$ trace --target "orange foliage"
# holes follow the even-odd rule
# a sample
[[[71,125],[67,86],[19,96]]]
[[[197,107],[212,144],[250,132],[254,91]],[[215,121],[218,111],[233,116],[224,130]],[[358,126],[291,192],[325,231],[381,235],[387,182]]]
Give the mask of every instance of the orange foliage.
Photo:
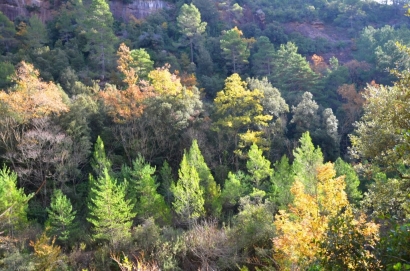
[[[145,106],[143,102],[146,98],[152,95],[149,87],[144,87],[143,90],[137,85],[138,77],[134,68],[129,65],[133,60],[131,56],[129,48],[122,42],[117,52],[118,60],[117,59],[118,69],[124,76],[123,82],[127,84],[127,89],[123,90],[119,90],[115,87],[110,85],[103,91],[99,93],[99,94],[107,108],[108,114],[113,118],[114,122],[121,123],[130,121],[141,116],[144,110]],[[144,86],[144,82],[140,85]]]
[[[311,57],[312,61],[311,69],[315,72],[319,74],[324,74],[325,72],[329,67],[322,57],[315,54]]]
[[[357,92],[353,83],[349,85],[345,84],[340,86],[337,91],[342,97],[346,102],[342,106],[345,113],[345,117],[344,118],[341,126],[342,130],[348,130],[348,127],[351,127],[352,123],[358,120],[362,111],[362,108],[365,102],[365,98],[363,96],[363,91]]]
[[[197,85],[197,79],[195,75],[196,74],[188,74],[185,72],[181,74],[180,80],[182,85],[189,89],[191,89]]]
[[[17,69],[16,74],[13,79],[16,83],[15,87],[8,93],[4,91],[0,91],[0,104],[7,113],[8,115],[13,117],[21,123],[25,123],[34,118],[38,118],[47,116],[51,114],[58,114],[69,111],[67,106],[63,101],[63,91],[60,89],[52,82],[47,83],[38,78],[39,72],[34,69],[33,65],[26,63],[22,61]]]

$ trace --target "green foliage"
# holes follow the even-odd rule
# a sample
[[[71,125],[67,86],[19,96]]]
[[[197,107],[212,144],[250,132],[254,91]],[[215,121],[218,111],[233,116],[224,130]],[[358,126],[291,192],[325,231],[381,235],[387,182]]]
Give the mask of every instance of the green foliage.
[[[313,195],[315,194],[316,188],[316,171],[318,166],[323,164],[323,157],[320,147],[315,148],[312,142],[309,132],[305,132],[299,140],[300,146],[294,149],[293,153],[294,159],[292,166],[293,171],[296,177],[299,181],[303,183],[307,193]]]
[[[266,159],[263,155],[263,151],[254,143],[250,148],[248,155],[248,159],[246,165],[247,170],[249,174],[249,177],[252,187],[266,191],[270,186],[270,179],[274,171],[270,167],[270,161]]]
[[[146,50],[142,48],[138,49],[135,49],[130,51],[130,56],[131,56],[133,60],[130,64],[129,62],[130,67],[134,68],[140,79],[142,79],[147,80],[149,72],[154,69],[153,67],[154,63],[151,59],[150,56]]]
[[[47,210],[48,214],[48,219],[45,224],[49,226],[49,229],[48,229],[52,236],[57,236],[57,240],[64,242],[68,241],[72,232],[77,225],[73,222],[76,215],[76,211],[73,211],[72,205],[69,199],[63,194],[61,190],[57,189],[52,196],[50,206]]]
[[[227,210],[231,209],[235,207],[239,204],[239,200],[245,193],[247,189],[244,184],[244,180],[246,177],[242,172],[238,172],[235,174],[229,171],[228,176],[228,177],[225,181],[220,198],[221,203],[224,209]]]
[[[14,65],[13,65],[9,62],[0,62],[0,89],[2,89],[6,88],[10,86],[12,82],[12,75],[14,75]]]
[[[199,218],[204,216],[205,212],[204,205],[205,201],[203,196],[204,192],[200,185],[200,178],[195,166],[189,164],[188,156],[185,152],[180,165],[180,168],[178,172],[179,178],[176,183],[171,189],[173,193],[174,197],[173,206],[175,211],[180,218],[180,223],[184,224],[187,223],[191,226],[193,222]]]
[[[253,68],[256,74],[260,76],[270,76],[274,72],[273,68],[276,54],[274,46],[267,37],[261,36],[257,39],[256,46],[257,52],[252,55],[252,62]]]
[[[145,160],[143,157],[140,156],[134,160],[132,169],[125,166],[122,167],[123,175],[127,181],[127,198],[135,204],[135,211],[141,219],[145,220],[152,217],[161,224],[168,224],[170,221],[170,212],[169,208],[165,203],[163,196],[158,193],[157,190],[159,184],[156,183],[156,179],[154,175],[155,171],[155,167],[151,167]]]
[[[191,64],[193,61],[193,47],[194,39],[201,35],[205,31],[207,23],[205,22],[201,22],[201,15],[199,11],[194,4],[191,3],[190,5],[185,4],[181,7],[179,15],[177,18],[177,24],[180,29],[181,33],[189,40],[191,52]]]
[[[197,172],[200,179],[200,185],[204,192],[203,196],[205,201],[204,203],[204,207],[208,215],[217,216],[221,212],[221,207],[219,202],[219,198],[221,193],[221,189],[216,183],[213,176],[202,155],[198,145],[197,140],[193,140],[192,144],[189,150],[186,155],[188,164],[196,169]]]
[[[338,158],[335,162],[335,168],[337,176],[345,176],[344,179],[346,184],[345,191],[347,195],[349,202],[353,204],[357,205],[362,198],[362,194],[360,190],[359,189],[360,181],[353,167],[348,163],[344,161],[340,158]]]
[[[135,215],[132,211],[134,207],[130,200],[126,200],[126,193],[127,181],[120,184],[109,175],[107,168],[104,168],[102,174],[96,179],[90,178],[90,192],[91,196],[88,202],[88,208],[89,212],[86,220],[91,223],[93,227],[93,239],[100,240],[109,241],[110,245],[115,249],[117,249],[119,245],[125,242],[131,235],[130,231],[133,219]]]
[[[294,181],[294,175],[292,165],[290,165],[288,157],[284,154],[281,159],[275,162],[274,167],[274,171],[272,177],[271,176],[272,181],[272,185],[270,193],[273,195],[271,197],[273,202],[277,205],[278,209],[286,209],[289,204],[293,202],[293,197],[290,191],[290,189]]]
[[[107,69],[109,69],[112,64],[112,60],[114,56],[116,38],[113,31],[113,24],[114,20],[107,1],[105,0],[93,0],[87,11],[86,17],[81,23],[83,29],[81,34],[84,35],[87,42],[82,51],[89,53],[88,58],[91,64],[96,68],[98,67],[100,71],[100,78],[104,80]]]
[[[33,195],[25,195],[23,188],[17,188],[17,174],[5,166],[4,165],[0,172],[0,231],[5,233],[10,236],[13,237],[16,231],[20,230],[27,226],[27,214],[28,202]]]
[[[278,88],[288,102],[294,100],[295,92],[302,92],[309,91],[314,93],[318,85],[318,75],[311,69],[307,60],[301,55],[297,53],[298,49],[294,43],[289,42],[281,45],[276,53],[276,57],[274,62],[273,73],[269,78],[274,86]]]
[[[91,165],[93,169],[96,176],[99,177],[103,175],[105,170],[111,171],[112,162],[106,157],[106,154],[104,144],[104,143],[99,135],[94,146],[94,148],[93,157],[91,161]]]
[[[235,27],[227,31],[224,31],[220,40],[220,46],[223,54],[228,63],[232,66],[232,72],[235,73],[239,71],[242,65],[248,63],[248,59],[250,55],[249,45],[251,41],[241,37],[244,34],[236,27]]]

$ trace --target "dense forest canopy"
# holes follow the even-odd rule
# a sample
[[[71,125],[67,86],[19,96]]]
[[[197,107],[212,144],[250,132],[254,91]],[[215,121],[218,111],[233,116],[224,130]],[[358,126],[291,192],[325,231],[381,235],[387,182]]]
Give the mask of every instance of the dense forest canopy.
[[[44,21],[41,6],[26,5],[25,15],[11,19],[0,12],[0,270],[410,270],[410,265],[410,128],[409,124],[410,78],[410,54],[409,1],[333,0],[215,0],[169,1],[147,17],[117,17],[106,0],[50,0],[51,16]],[[118,2],[125,7],[134,4],[132,0]]]

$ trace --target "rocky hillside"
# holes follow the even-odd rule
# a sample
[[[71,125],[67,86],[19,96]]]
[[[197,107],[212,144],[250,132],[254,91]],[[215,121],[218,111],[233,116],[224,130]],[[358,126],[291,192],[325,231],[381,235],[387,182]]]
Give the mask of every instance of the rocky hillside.
[[[0,11],[6,15],[11,21],[15,20],[19,16],[26,17],[36,13],[43,22],[44,22],[52,18],[53,12],[60,4],[59,0],[52,1],[44,0],[0,0]],[[110,7],[114,17],[118,19],[128,20],[130,17],[134,17],[138,19],[144,18],[157,10],[169,7],[169,3],[161,0],[135,0],[130,3],[124,3],[124,1],[119,0],[110,1]]]

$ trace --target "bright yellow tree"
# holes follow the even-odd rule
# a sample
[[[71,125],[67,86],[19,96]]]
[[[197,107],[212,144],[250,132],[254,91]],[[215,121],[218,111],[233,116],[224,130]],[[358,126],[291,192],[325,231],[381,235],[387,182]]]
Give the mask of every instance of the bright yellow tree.
[[[297,178],[291,188],[291,192],[294,196],[294,200],[293,204],[289,206],[289,212],[281,210],[276,217],[275,224],[279,236],[273,239],[275,250],[275,258],[281,266],[281,269],[288,270],[297,268],[304,269],[308,268],[311,263],[319,259],[325,262],[329,259],[329,255],[334,255],[332,250],[340,248],[337,245],[333,247],[329,244],[328,240],[336,240],[335,238],[327,240],[327,236],[334,232],[340,232],[340,240],[344,236],[346,240],[350,232],[358,232],[366,241],[366,243],[373,243],[377,239],[378,227],[373,223],[367,223],[363,216],[356,221],[344,191],[345,185],[344,176],[335,178],[336,174],[333,163],[327,163],[318,167],[316,176],[317,182],[316,194],[309,194],[305,192],[304,186]],[[345,258],[343,267],[349,269],[349,266],[358,266],[352,263],[360,262],[372,257],[369,253],[359,260],[352,260],[357,251],[356,247],[344,248]],[[336,217],[343,216],[345,219],[338,224],[333,223]]]
[[[243,82],[238,74],[234,73],[225,80],[225,88],[218,93],[214,101],[215,107],[215,114],[214,118],[213,129],[220,134],[224,134],[228,136],[229,140],[233,140],[234,145],[234,149],[237,154],[242,154],[240,149],[253,143],[261,145],[261,138],[262,132],[257,130],[261,126],[268,126],[268,122],[272,119],[272,116],[263,114],[263,107],[261,103],[261,100],[264,96],[260,90],[255,89],[251,91],[247,87],[246,82]],[[235,163],[238,163],[236,156]]]

